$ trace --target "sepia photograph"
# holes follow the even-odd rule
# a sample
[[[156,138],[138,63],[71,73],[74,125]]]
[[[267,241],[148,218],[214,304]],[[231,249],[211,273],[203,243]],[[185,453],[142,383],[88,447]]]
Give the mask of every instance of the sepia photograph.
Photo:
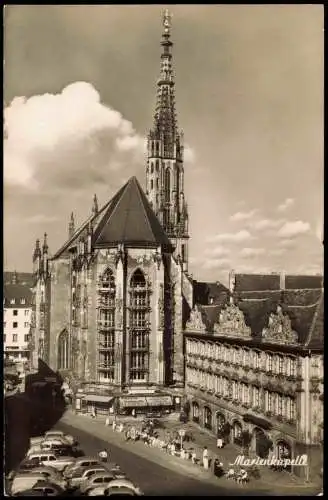
[[[324,393],[324,4],[219,4],[87,5],[4,5],[3,147],[4,167],[3,268],[4,492],[11,496],[323,496]]]

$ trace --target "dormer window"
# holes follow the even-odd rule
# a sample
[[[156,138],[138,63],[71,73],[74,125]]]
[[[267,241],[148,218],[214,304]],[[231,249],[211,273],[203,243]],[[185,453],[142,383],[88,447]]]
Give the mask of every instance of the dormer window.
[[[14,298],[10,300],[10,304],[13,304],[14,306],[15,302],[15,298]]]
[[[21,304],[25,304],[26,302],[25,298],[22,298],[20,301]]]

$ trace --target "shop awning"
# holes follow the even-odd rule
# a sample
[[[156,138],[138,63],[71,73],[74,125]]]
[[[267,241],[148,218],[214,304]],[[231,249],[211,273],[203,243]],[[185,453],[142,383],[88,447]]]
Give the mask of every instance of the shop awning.
[[[109,396],[93,395],[87,395],[83,397],[83,401],[95,403],[96,402],[106,403],[110,403],[114,398]]]
[[[157,396],[146,396],[146,398],[148,406],[173,406],[172,397],[167,395],[165,396],[161,396],[155,395]]]
[[[252,414],[248,413],[249,414],[245,414],[243,418],[245,422],[253,423],[254,424],[259,427],[264,428],[262,429],[268,430],[272,428],[272,423],[267,420],[263,418],[256,416]]]
[[[137,397],[124,397],[120,398],[120,407],[125,408],[130,408],[145,407],[149,406],[147,402],[147,400],[145,396],[139,396]]]

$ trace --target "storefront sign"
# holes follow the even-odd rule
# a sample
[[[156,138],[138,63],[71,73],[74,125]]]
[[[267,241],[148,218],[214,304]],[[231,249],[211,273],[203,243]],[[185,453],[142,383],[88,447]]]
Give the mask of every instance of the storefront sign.
[[[148,396],[146,397],[148,405],[149,406],[172,406],[172,400],[171,396]]]
[[[121,398],[120,403],[123,408],[143,407],[147,407],[148,406],[147,402],[146,397],[127,397],[125,398]]]

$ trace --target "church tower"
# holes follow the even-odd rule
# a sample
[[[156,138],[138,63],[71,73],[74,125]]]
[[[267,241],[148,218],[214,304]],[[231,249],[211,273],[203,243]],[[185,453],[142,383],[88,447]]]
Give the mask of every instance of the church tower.
[[[180,259],[184,271],[188,271],[188,211],[184,191],[184,167],[183,163],[184,155],[183,132],[178,129],[175,108],[175,84],[172,63],[171,16],[166,9],[163,18],[163,31],[161,44],[162,48],[160,76],[157,82],[157,100],[153,126],[148,135],[146,182],[147,195],[153,209],[175,249],[174,256]]]

